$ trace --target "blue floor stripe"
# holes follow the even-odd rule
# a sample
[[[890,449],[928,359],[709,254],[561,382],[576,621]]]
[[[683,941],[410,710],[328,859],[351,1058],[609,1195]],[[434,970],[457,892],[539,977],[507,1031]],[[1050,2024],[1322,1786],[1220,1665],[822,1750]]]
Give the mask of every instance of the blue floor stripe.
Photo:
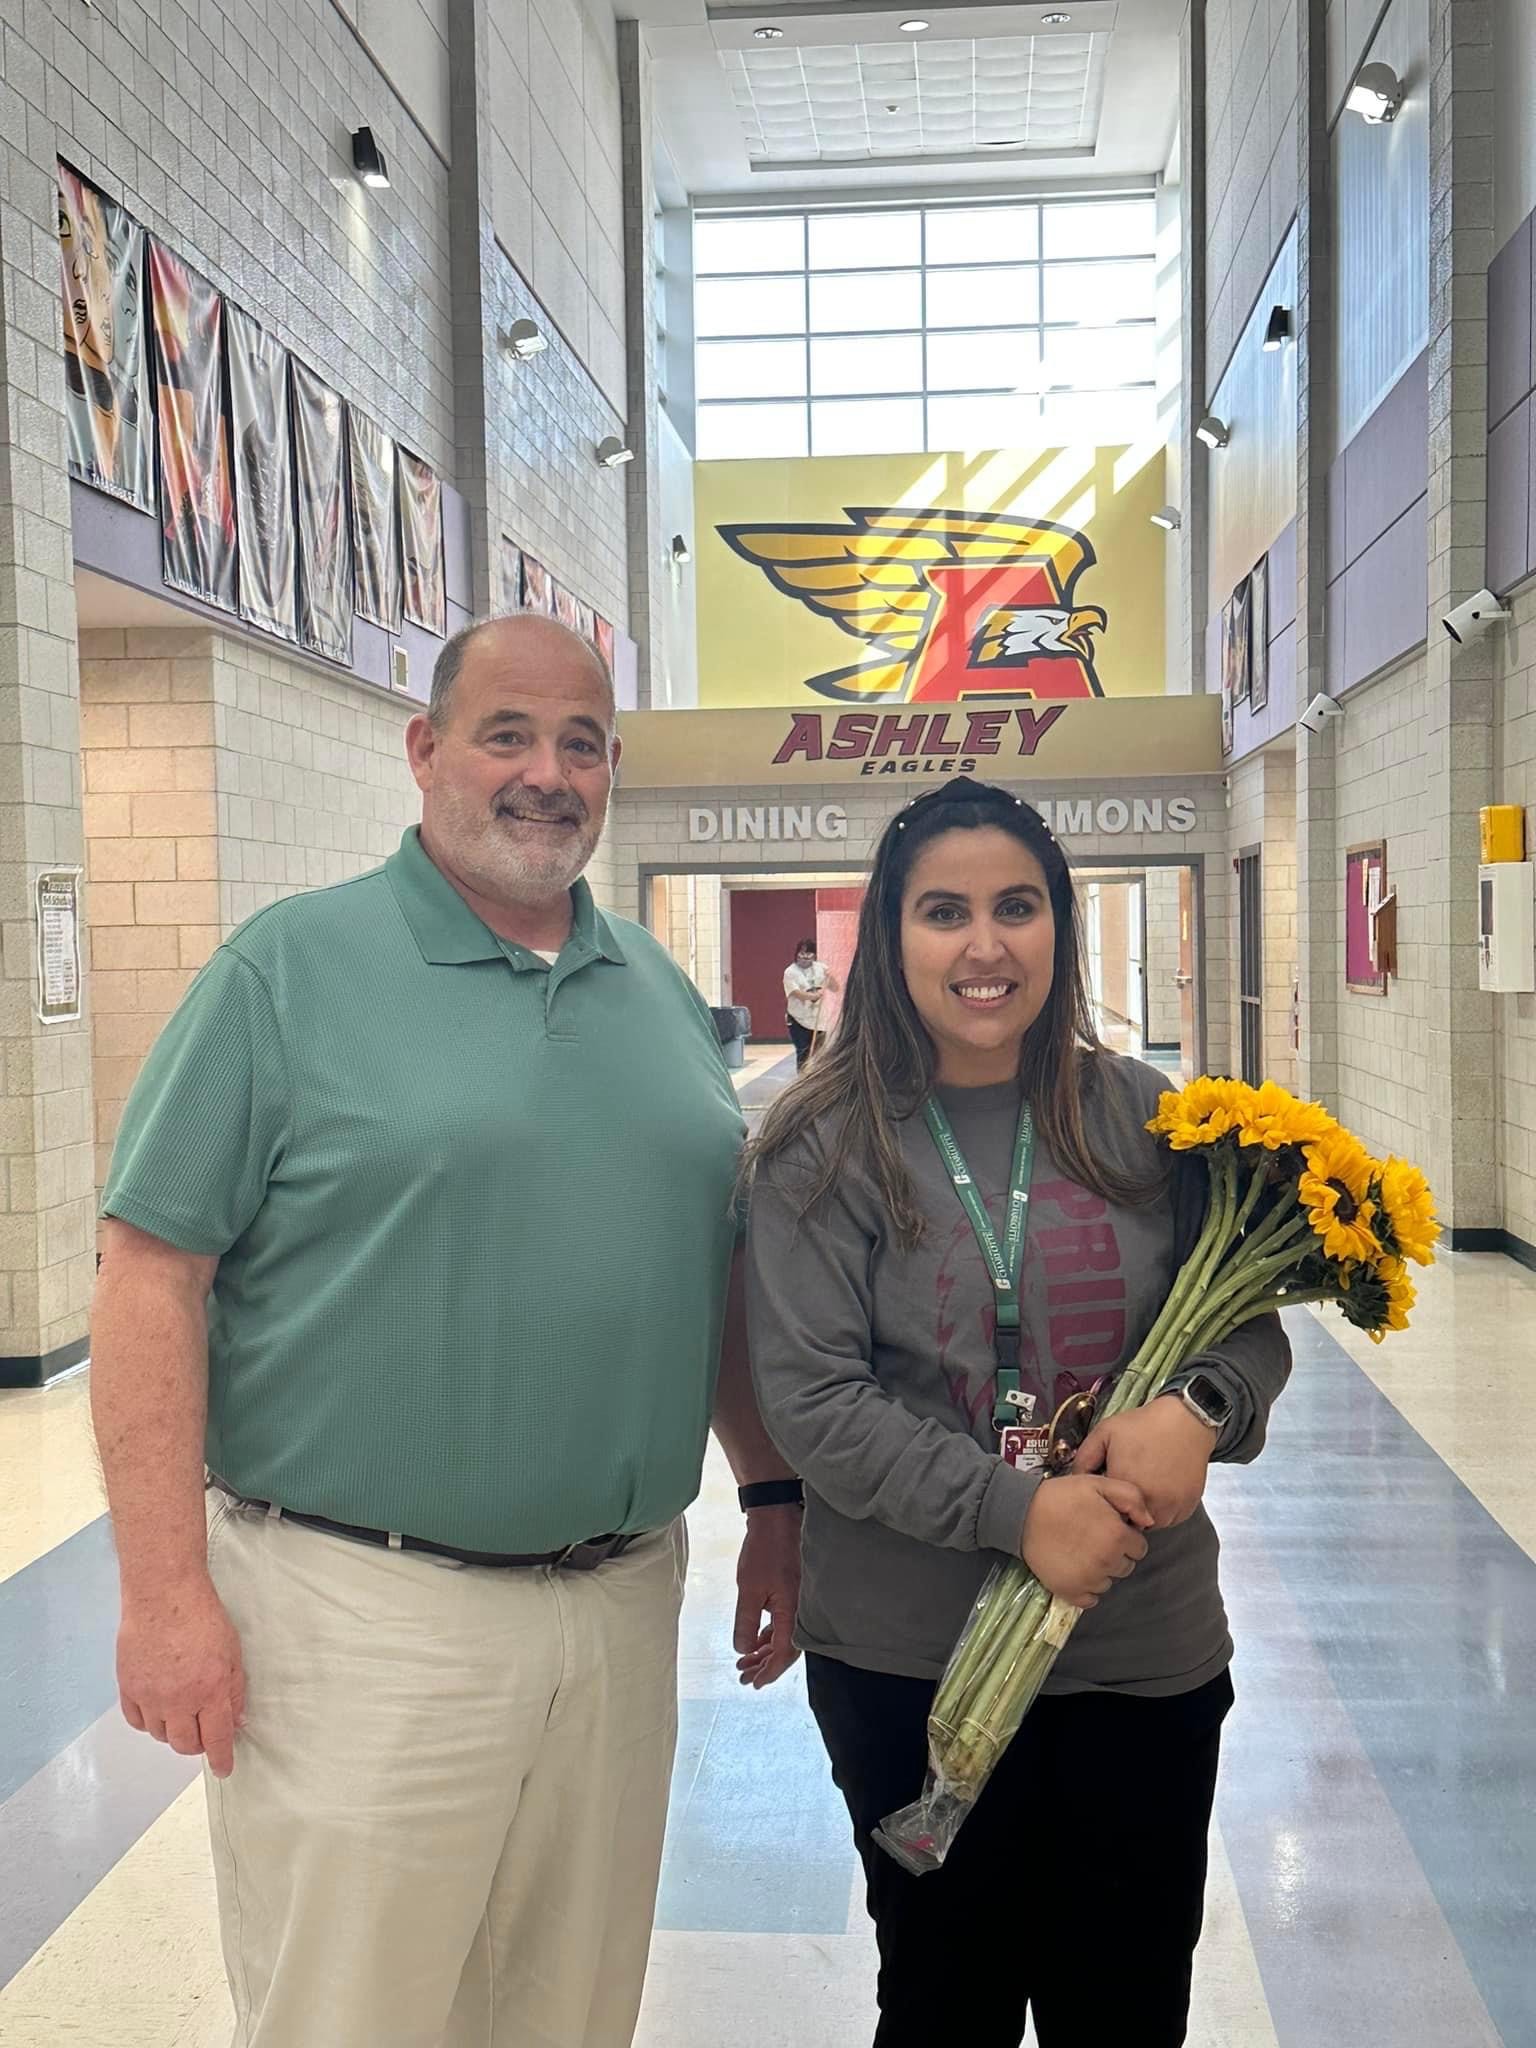
[[[109,1873],[199,1772],[201,1765],[130,1729],[114,1705],[0,1807],[0,1987],[4,1986]]]
[[[1536,1689],[1536,1566],[1313,1317],[1290,1321],[1297,1370],[1272,1419],[1270,1446],[1255,1467],[1213,1475],[1213,1510],[1224,1539],[1224,1584],[1239,1646],[1237,1673],[1244,1704],[1234,1721],[1219,1813],[1277,2024],[1299,1995],[1298,1964],[1335,1958],[1337,1987],[1352,2010],[1373,2010],[1360,1981],[1361,1962],[1397,1977],[1383,1992],[1425,2011],[1455,1993],[1459,1960],[1417,1947],[1414,1886],[1435,1902],[1490,2018],[1510,2048],[1536,2042],[1536,1972],[1530,1964],[1529,1917],[1536,1894],[1536,1765],[1529,1706]],[[1395,1868],[1380,1825],[1363,1837],[1374,1797],[1386,1803],[1418,1871]],[[1472,2010],[1424,2027],[1420,2039],[1470,2044],[1488,2032]],[[1360,1914],[1374,1913],[1372,1946],[1361,1945]],[[1395,1898],[1402,1917],[1394,1935],[1386,1908]]]
[[[0,1584],[0,1805],[95,1722],[117,1699],[114,1669],[118,1594],[116,1562],[107,1518],[101,1517]]]

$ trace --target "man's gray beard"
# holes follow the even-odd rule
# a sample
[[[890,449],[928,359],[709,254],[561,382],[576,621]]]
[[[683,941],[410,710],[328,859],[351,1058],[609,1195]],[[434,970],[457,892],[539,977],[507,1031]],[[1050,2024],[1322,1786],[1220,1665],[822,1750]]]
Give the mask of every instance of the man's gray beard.
[[[511,837],[512,828],[498,816],[473,815],[456,799],[438,806],[438,838],[445,854],[465,881],[490,900],[535,907],[552,903],[568,892],[590,862],[601,834],[601,825],[590,820],[576,827],[571,837],[549,847],[543,854]]]

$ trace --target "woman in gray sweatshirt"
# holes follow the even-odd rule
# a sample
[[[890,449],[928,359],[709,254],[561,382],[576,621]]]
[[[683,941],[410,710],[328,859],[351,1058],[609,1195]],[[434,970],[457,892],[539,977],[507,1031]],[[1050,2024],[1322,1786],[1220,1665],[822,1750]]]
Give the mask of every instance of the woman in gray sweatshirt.
[[[1184,2042],[1231,1645],[1217,1581],[1217,1536],[1200,1502],[1209,1461],[1255,1458],[1290,1359],[1277,1317],[1259,1319],[1183,1372],[1169,1395],[1094,1432],[1068,1476],[1043,1479],[1043,1432],[1062,1402],[1115,1376],[1150,1327],[1202,1222],[1206,1175],[1193,1161],[1171,1170],[1145,1128],[1165,1079],[1096,1042],[1068,862],[1038,813],[1007,791],[958,778],[894,818],[877,848],[838,1035],[768,1114],[752,1154],[749,1299],[752,1357],[766,1426],[805,1482],[804,1575],[798,1627],[810,1698],[864,1863],[880,1955],[876,2048],[1017,2048],[1031,2010],[1041,2048],[1094,2048],[1116,2038],[1155,2048]],[[978,1590],[1000,1554],[1021,1555],[1044,1584],[1085,1610],[1047,1685],[938,1872],[915,1878],[879,1850],[872,1831],[923,1788],[928,1703]]]

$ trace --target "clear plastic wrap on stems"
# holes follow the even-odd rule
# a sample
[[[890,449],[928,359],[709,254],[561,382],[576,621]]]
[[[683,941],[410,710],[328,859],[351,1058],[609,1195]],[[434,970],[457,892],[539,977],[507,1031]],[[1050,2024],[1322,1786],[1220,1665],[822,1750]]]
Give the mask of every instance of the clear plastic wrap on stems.
[[[988,1576],[937,1690],[929,1720],[929,1771],[921,1798],[885,1819],[874,1837],[888,1853],[914,1875],[939,1868],[998,1760],[1039,1693],[1079,1614],[1073,1604],[1051,1595],[1021,1562],[1004,1562]]]

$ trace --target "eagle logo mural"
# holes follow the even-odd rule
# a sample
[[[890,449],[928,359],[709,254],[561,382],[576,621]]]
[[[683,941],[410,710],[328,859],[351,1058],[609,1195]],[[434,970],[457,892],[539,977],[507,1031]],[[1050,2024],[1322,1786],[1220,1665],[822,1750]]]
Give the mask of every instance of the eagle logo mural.
[[[776,589],[870,646],[873,659],[805,679],[807,687],[828,698],[848,701],[955,702],[992,695],[1059,700],[1103,696],[1095,665],[1094,636],[1108,627],[1105,611],[1075,603],[1077,581],[1096,559],[1087,537],[1072,528],[1019,516],[939,510],[845,508],[846,524],[722,525],[716,531],[738,556],[762,569]]]

